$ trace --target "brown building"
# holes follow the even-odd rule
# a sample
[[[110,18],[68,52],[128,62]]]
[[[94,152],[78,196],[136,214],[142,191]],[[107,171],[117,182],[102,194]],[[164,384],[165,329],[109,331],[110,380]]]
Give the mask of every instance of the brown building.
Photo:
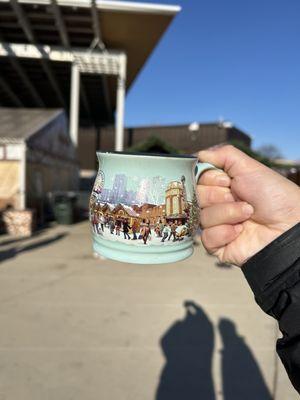
[[[142,221],[143,219],[147,220],[152,224],[154,224],[160,221],[160,220],[164,220],[165,216],[165,205],[163,204],[159,205],[145,204],[140,208],[139,215]]]
[[[112,215],[114,215],[115,219],[122,219],[122,220],[126,219],[128,220],[130,225],[131,225],[135,222],[133,221],[138,221],[139,215],[132,209],[122,204],[118,204],[114,209],[112,212]]]
[[[195,122],[190,124],[159,126],[133,127],[125,129],[125,149],[128,149],[146,141],[155,136],[177,150],[187,154],[190,154],[202,149],[215,145],[235,141],[241,142],[247,146],[251,147],[251,137],[247,134],[230,123],[226,122],[202,123]],[[79,138],[79,155],[80,165],[82,170],[94,170],[97,164],[95,154],[96,150],[105,151],[114,150],[114,132],[113,127],[105,127],[96,135],[96,131],[90,128],[80,129]],[[152,152],[163,152],[158,148],[154,148]]]

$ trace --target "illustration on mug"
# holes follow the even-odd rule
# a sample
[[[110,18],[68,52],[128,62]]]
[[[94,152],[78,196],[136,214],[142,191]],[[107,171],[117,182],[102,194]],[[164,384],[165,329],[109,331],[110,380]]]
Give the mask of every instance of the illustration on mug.
[[[178,243],[186,240],[190,240],[198,226],[198,215],[196,194],[193,189],[190,199],[186,190],[185,177],[181,176],[178,180],[167,181],[160,176],[149,178],[128,177],[124,174],[116,174],[111,180],[111,188],[105,187],[105,177],[103,171],[99,171],[95,182],[90,200],[90,220],[94,234],[110,240],[125,242],[129,244],[152,245],[163,243],[167,245]]]

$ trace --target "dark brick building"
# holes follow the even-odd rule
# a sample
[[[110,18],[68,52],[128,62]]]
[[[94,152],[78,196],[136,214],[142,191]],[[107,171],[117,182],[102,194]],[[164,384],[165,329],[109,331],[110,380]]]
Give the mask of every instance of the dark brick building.
[[[194,123],[189,124],[161,126],[156,126],[134,127],[125,129],[125,150],[148,140],[152,137],[156,137],[177,150],[187,154],[193,153],[199,150],[218,144],[236,141],[241,142],[247,146],[251,147],[251,137],[247,134],[230,123],[226,122],[204,123]],[[93,128],[81,128],[79,135],[79,145],[78,147],[81,169],[88,170],[96,169],[96,161],[95,154],[96,150],[107,151],[114,150],[114,127],[102,128],[98,133]]]

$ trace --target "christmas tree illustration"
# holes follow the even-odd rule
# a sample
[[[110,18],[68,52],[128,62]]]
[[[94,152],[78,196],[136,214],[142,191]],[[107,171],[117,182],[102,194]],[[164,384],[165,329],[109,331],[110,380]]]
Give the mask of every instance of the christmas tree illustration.
[[[189,231],[192,236],[196,233],[197,228],[199,227],[199,208],[197,200],[196,194],[194,191],[191,206],[189,212],[188,225]]]

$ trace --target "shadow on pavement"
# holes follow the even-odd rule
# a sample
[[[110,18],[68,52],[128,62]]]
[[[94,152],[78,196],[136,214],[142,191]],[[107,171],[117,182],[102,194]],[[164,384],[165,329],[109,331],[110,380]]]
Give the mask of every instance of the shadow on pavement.
[[[166,363],[161,373],[159,385],[156,394],[156,400],[197,400],[201,399],[210,400],[215,400],[212,376],[211,374],[212,364],[212,358],[214,343],[214,336],[212,324],[200,306],[191,301],[187,301],[183,304],[186,310],[186,314],[183,320],[176,321],[164,335],[161,340],[161,346],[166,359]]]
[[[184,306],[187,312],[183,319],[175,322],[162,337],[160,342],[166,361],[160,376],[160,381],[156,393],[156,400],[215,400],[215,396],[212,372],[212,360],[214,345],[214,336],[213,325],[201,307],[192,301],[185,301]],[[221,366],[223,387],[223,400],[271,400],[272,398],[262,375],[258,364],[249,348],[241,336],[237,334],[235,325],[230,319],[221,319],[219,323],[219,329],[222,339],[223,345]]]
[[[223,392],[224,400],[236,400],[240,399],[247,400],[252,400],[256,399],[263,400],[271,400],[272,398],[262,375],[258,364],[249,348],[242,337],[237,334],[235,324],[228,319],[221,319],[219,323],[219,329],[222,339],[223,344],[222,357],[222,372]]]
[[[2,262],[9,259],[14,257],[24,252],[25,252],[37,249],[41,247],[47,246],[63,238],[68,234],[66,233],[61,233],[49,238],[23,246],[19,247],[16,246],[6,250],[0,251],[0,262]]]
[[[1,235],[0,238],[0,246],[4,246],[8,245],[22,242],[36,237],[43,233],[48,229],[46,228],[42,228],[44,229],[41,229],[34,231],[31,237],[26,237],[14,238],[12,237],[5,240],[1,240]]]
[[[233,268],[233,264],[232,266],[231,264],[219,261],[217,261],[216,263],[215,261],[215,266],[219,268],[228,269],[229,269]]]

